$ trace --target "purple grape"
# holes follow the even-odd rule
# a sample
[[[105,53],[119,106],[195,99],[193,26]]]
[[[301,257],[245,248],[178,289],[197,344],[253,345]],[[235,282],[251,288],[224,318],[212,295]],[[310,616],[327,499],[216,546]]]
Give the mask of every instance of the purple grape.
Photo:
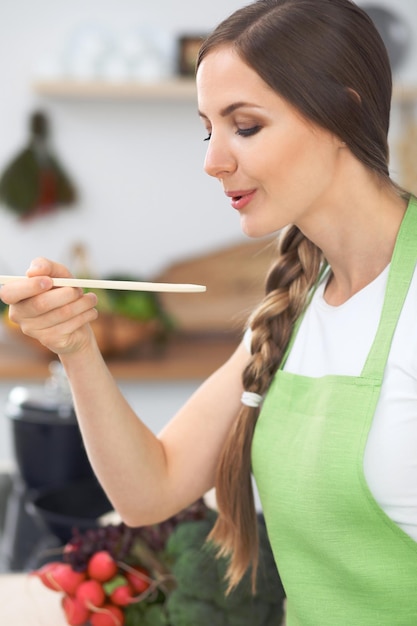
[[[155,525],[136,527],[130,527],[122,523],[115,525],[108,525],[87,530],[82,533],[77,529],[73,530],[72,537],[66,547],[63,559],[72,566],[75,571],[84,571],[90,558],[96,551],[107,550],[115,560],[126,560],[136,539],[141,539],[153,552],[159,552],[163,550],[169,537],[176,526],[181,522],[204,519],[209,509],[202,498],[190,506],[167,520]]]

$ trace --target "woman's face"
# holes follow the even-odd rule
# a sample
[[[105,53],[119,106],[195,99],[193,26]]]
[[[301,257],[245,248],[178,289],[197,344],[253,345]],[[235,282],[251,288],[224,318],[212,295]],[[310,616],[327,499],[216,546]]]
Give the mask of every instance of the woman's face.
[[[302,228],[316,208],[330,203],[337,179],[339,155],[343,143],[329,132],[308,121],[264,82],[255,71],[248,66],[229,48],[223,47],[209,53],[198,68],[197,81],[199,111],[208,133],[208,146],[205,161],[205,171],[221,182],[233,208],[240,212],[242,228],[247,235],[256,237],[272,233],[292,222]]]

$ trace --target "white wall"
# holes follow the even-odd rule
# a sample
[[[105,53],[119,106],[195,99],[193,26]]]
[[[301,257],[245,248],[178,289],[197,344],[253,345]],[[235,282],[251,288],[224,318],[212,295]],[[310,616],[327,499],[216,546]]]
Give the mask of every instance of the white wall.
[[[31,257],[40,254],[68,262],[70,247],[79,240],[88,245],[95,270],[99,273],[120,270],[147,276],[154,274],[171,262],[241,238],[238,220],[216,183],[203,173],[204,132],[196,113],[195,103],[73,101],[37,97],[31,88],[35,67],[46,54],[52,57],[60,53],[76,28],[85,23],[96,21],[121,38],[138,27],[159,27],[172,38],[181,33],[206,32],[227,14],[242,4],[242,0],[213,0],[204,4],[193,0],[35,0],[0,0],[0,171],[25,142],[28,113],[41,105],[52,118],[54,147],[80,190],[80,201],[75,208],[24,224],[18,223],[14,216],[0,207],[0,273],[23,273]],[[417,0],[373,0],[377,4],[391,6],[405,16],[417,33]],[[403,82],[417,82],[417,53],[414,45],[411,56],[398,77]]]
[[[95,269],[102,273],[122,269],[145,275],[154,273],[173,260],[241,237],[237,219],[215,181],[210,180],[202,171],[205,133],[196,113],[196,103],[81,101],[56,100],[37,97],[31,88],[35,66],[43,56],[61,52],[71,33],[82,24],[94,21],[110,29],[116,37],[122,37],[136,27],[157,26],[173,37],[181,33],[207,32],[221,17],[241,4],[239,0],[219,0],[203,5],[192,0],[146,2],[127,0],[0,0],[0,170],[25,143],[28,114],[40,105],[51,115],[55,150],[78,185],[81,198],[76,208],[22,225],[16,221],[14,215],[0,209],[0,272],[22,272],[33,255],[41,254],[66,261],[73,242],[81,240],[89,246]]]

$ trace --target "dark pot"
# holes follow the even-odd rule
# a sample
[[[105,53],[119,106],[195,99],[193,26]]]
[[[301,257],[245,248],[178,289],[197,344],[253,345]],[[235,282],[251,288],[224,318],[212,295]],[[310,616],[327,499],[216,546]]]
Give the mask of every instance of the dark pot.
[[[61,485],[93,476],[93,472],[87,457],[73,407],[68,404],[61,404],[49,398],[36,390],[17,387],[10,392],[7,408],[7,414],[11,421],[14,452],[19,472],[27,487],[31,489]]]
[[[27,504],[27,510],[42,526],[59,539],[63,545],[71,539],[73,530],[77,528],[82,532],[90,528],[98,528],[98,518],[114,509],[106,495],[96,479],[88,479],[58,487],[43,489],[29,496]]]

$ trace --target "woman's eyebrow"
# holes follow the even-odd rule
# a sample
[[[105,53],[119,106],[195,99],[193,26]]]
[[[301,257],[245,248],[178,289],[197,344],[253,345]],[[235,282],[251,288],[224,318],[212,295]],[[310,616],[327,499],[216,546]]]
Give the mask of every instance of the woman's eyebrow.
[[[240,108],[247,107],[256,108],[260,108],[259,105],[253,104],[254,103],[245,102],[241,101],[243,102],[239,102],[233,103],[229,105],[222,109],[221,109],[220,113],[221,117],[226,117],[232,113],[236,110]],[[198,112],[199,116],[203,118],[208,119],[208,118],[203,112],[199,111]]]

